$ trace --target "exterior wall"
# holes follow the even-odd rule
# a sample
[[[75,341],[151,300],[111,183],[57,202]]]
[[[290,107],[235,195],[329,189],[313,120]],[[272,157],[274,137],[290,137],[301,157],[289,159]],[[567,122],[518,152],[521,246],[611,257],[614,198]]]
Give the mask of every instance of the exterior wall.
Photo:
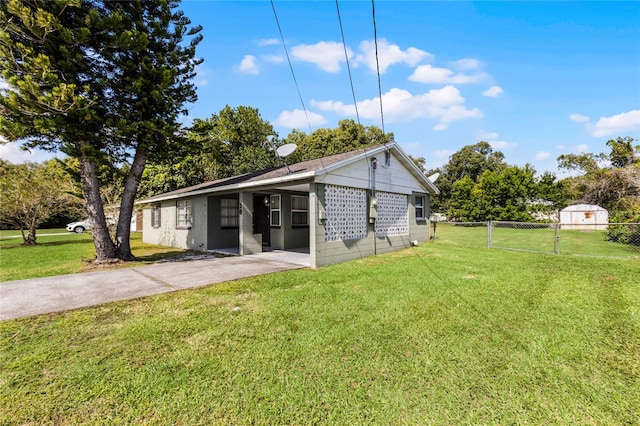
[[[585,205],[583,209],[572,209],[570,208],[560,211],[560,222],[562,229],[591,230],[606,230],[609,222],[608,211],[595,206],[589,206]]]
[[[293,195],[308,196],[308,193],[273,193],[281,196],[281,227],[271,227],[271,248],[283,250],[299,248],[309,248],[309,226],[292,226],[291,200]]]
[[[325,184],[316,184],[311,193],[309,202],[310,218],[310,241],[311,267],[315,268],[377,254],[386,253],[409,247],[415,239],[419,242],[427,241],[430,237],[429,208],[429,195],[422,192],[410,195],[408,201],[409,231],[407,235],[380,237],[375,237],[374,224],[368,220],[366,236],[360,239],[333,241],[326,241],[325,216],[326,201],[325,194]],[[415,196],[425,196],[425,220],[416,221],[415,210]]]
[[[229,228],[225,228],[221,227],[221,198],[238,198],[238,194],[231,194],[233,195],[217,196],[208,197],[208,204],[207,219],[208,223],[207,232],[207,249],[235,248],[239,246],[239,227]]]
[[[202,251],[206,250],[207,226],[207,197],[202,196],[190,198],[191,202],[192,225],[190,229],[176,229],[176,201],[174,200],[161,202],[161,220],[160,227],[156,228],[151,226],[151,205],[143,209],[143,242],[153,244],[186,249]]]
[[[424,189],[419,182],[392,152],[390,164],[385,165],[385,153],[379,153],[375,155],[333,171],[326,175],[315,180],[318,183],[330,184],[350,187],[370,189],[372,184],[370,164],[373,157],[377,158],[377,166],[374,173],[375,179],[375,189],[377,190],[395,193],[410,194],[413,192],[423,192]]]

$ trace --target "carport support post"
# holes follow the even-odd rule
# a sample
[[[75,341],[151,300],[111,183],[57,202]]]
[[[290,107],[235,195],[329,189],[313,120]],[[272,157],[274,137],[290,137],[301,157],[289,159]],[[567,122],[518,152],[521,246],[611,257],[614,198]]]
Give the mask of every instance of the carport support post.
[[[262,240],[257,241],[253,233],[253,194],[250,192],[240,192],[239,195],[239,245],[239,255],[245,255],[263,252],[262,251]]]

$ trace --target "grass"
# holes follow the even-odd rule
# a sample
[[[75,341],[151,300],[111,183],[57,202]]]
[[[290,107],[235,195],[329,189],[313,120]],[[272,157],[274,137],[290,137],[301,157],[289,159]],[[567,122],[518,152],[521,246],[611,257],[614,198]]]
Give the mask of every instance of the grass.
[[[606,231],[586,231],[561,229],[559,233],[560,254],[564,255],[575,256],[573,255],[600,257],[615,257],[636,259],[640,258],[640,248],[636,246],[609,241],[605,239]],[[496,248],[522,250],[544,253],[554,253],[555,248],[555,230],[551,228],[534,228],[530,229],[503,227],[494,227],[492,231],[491,240],[492,247]],[[437,228],[437,239],[454,242],[468,246],[487,247],[487,226],[459,226],[449,223],[438,223]]]
[[[95,252],[91,232],[79,234],[68,233],[64,230],[48,230],[38,230],[37,246],[22,246],[22,238],[7,238],[11,235],[18,235],[19,231],[0,231],[0,281],[4,281],[43,277],[88,271],[94,267],[87,262],[95,257]],[[141,233],[133,232],[131,236],[131,245],[133,254],[139,258],[138,262],[127,263],[123,266],[134,266],[145,263],[182,252],[182,250],[145,244],[141,239]],[[46,234],[57,234],[50,236],[43,236]]]
[[[640,424],[640,266],[633,260],[557,256],[469,247],[443,239],[417,248],[314,270],[297,270],[92,308],[0,323],[0,424],[367,424]]]

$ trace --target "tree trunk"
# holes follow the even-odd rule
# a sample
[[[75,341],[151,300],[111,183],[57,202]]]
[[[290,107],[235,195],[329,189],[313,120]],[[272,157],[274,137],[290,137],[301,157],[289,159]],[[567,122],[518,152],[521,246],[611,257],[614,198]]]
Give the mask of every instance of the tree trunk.
[[[147,149],[139,146],[134,157],[131,168],[127,176],[124,186],[124,190],[120,207],[120,211],[116,234],[116,248],[119,257],[124,260],[134,260],[135,258],[131,252],[130,239],[130,232],[131,220],[133,215],[134,203],[141,177],[146,164],[147,154]]]
[[[30,227],[26,236],[25,237],[24,232],[22,232],[23,236],[23,241],[24,239],[23,245],[36,245],[36,229]]]
[[[80,158],[80,172],[84,197],[87,204],[87,210],[92,229],[94,244],[96,251],[95,263],[108,263],[117,260],[116,252],[114,244],[110,236],[104,212],[104,208],[100,193],[100,187],[96,172],[96,167],[92,160],[83,153]]]

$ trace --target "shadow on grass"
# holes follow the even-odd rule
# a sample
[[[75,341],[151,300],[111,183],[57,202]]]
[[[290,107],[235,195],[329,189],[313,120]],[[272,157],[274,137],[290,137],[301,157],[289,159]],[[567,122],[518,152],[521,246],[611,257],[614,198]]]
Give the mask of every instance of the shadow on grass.
[[[34,245],[24,245],[22,240],[18,243],[8,244],[4,241],[0,240],[0,246],[2,250],[9,249],[21,248],[40,247],[51,247],[72,244],[85,244],[94,242],[92,239],[80,239],[82,240],[64,241],[38,242]]]

